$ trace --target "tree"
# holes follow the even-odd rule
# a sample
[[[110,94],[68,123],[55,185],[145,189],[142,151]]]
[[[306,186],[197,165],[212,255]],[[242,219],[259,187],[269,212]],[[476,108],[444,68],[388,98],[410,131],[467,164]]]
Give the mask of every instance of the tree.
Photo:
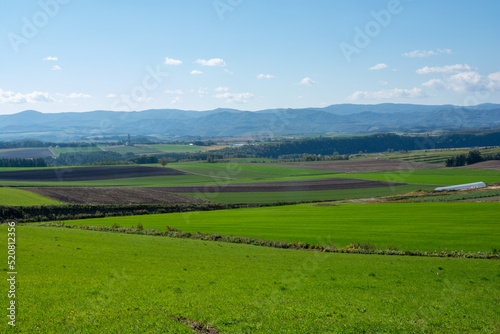
[[[167,161],[168,162],[166,157],[162,157],[160,160],[160,164],[164,167],[167,165]]]
[[[467,164],[469,165],[483,161],[480,151],[476,150],[471,150],[473,151],[469,151],[467,158]]]

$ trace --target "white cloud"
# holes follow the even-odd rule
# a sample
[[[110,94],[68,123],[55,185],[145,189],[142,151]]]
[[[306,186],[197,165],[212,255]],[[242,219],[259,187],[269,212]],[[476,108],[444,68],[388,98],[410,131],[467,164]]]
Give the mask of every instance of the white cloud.
[[[220,86],[220,87],[215,88],[215,91],[218,92],[225,92],[229,91],[229,88],[228,87],[224,87]]]
[[[181,97],[180,96],[176,96],[171,102],[173,104],[174,104],[180,101],[181,99]]]
[[[423,86],[438,89],[445,89],[454,91],[460,93],[475,91],[494,90],[500,90],[500,72],[494,73],[487,76],[478,73],[474,71],[468,71],[466,72],[462,72],[455,74],[443,79],[432,79],[422,84]]]
[[[58,57],[53,57],[49,56],[42,59],[45,61],[58,61]]]
[[[253,94],[248,92],[242,93],[232,94],[234,93],[225,92],[227,93],[216,94],[215,97],[219,99],[225,99],[227,103],[236,102],[234,103],[239,103],[243,104],[248,102],[249,100],[254,98],[256,96]]]
[[[500,72],[495,72],[497,73],[493,73],[488,76],[488,77],[490,80],[500,82]]]
[[[429,74],[445,73],[446,74],[462,72],[467,71],[471,71],[472,69],[470,65],[466,64],[457,64],[453,65],[447,65],[440,67],[424,67],[417,70],[416,73],[424,75]]]
[[[379,70],[384,69],[388,67],[388,65],[383,63],[381,63],[376,65],[375,65],[369,68],[369,70]]]
[[[185,93],[182,90],[178,89],[176,90],[165,90],[164,94],[175,95],[181,95]]]
[[[428,96],[422,89],[416,87],[412,89],[402,89],[398,88],[390,89],[385,89],[373,92],[363,91],[358,91],[352,94],[347,99],[355,101],[364,100],[381,100],[403,98],[420,98]]]
[[[224,73],[225,72],[230,75],[233,75],[234,73],[234,72],[227,70],[229,69],[224,69]]]
[[[452,54],[453,52],[452,50],[448,49],[437,49],[436,51],[432,50],[427,51],[425,50],[416,50],[409,52],[403,53],[403,57],[404,56],[412,58],[424,58],[441,54]]]
[[[208,94],[208,88],[200,87],[198,90],[198,95],[199,93],[200,97],[202,97],[207,94]]]
[[[388,82],[386,81],[381,80],[381,81],[378,82],[383,86],[387,86],[388,84]]]
[[[49,93],[34,91],[31,93],[24,94],[20,93],[16,93],[11,91],[5,91],[0,88],[0,103],[42,103],[55,102],[56,100],[49,95]]]
[[[61,70],[62,68],[58,65],[54,65],[52,68],[52,70],[57,71],[57,70]]]
[[[166,57],[164,63],[167,65],[178,65],[182,64],[182,61],[180,60],[178,60]]]
[[[193,70],[189,73],[192,75],[198,75],[203,74],[203,72],[198,70]]]
[[[422,87],[423,86],[436,89],[444,88],[445,86],[443,80],[439,79],[432,79],[426,82],[422,83]]]
[[[68,95],[61,95],[64,96],[64,97],[69,99],[82,98],[90,98],[91,96],[92,95],[81,93],[71,93]]]
[[[316,82],[311,79],[312,78],[306,77],[302,79],[299,83],[301,85],[311,86],[316,84]]]
[[[197,63],[204,66],[220,66],[218,67],[226,66],[226,64],[224,60],[220,58],[215,58],[209,60],[199,59],[195,61]]]
[[[138,101],[136,102],[146,103],[152,100],[152,98],[150,97],[140,97],[136,99]]]
[[[116,94],[112,93],[109,94],[105,97],[110,98],[115,98],[118,96]]]
[[[259,79],[274,79],[275,77],[275,76],[268,74],[260,74],[256,77]]]

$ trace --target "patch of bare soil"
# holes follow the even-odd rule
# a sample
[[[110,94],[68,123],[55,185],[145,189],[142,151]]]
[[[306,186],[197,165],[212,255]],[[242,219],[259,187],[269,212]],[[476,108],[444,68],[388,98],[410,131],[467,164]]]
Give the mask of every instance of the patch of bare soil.
[[[319,179],[296,181],[259,182],[253,183],[214,184],[185,186],[157,187],[157,188],[176,193],[207,193],[230,192],[273,192],[296,191],[340,190],[341,189],[357,189],[396,186],[407,184],[405,183],[400,183],[349,178],[329,178],[325,179]]]
[[[39,188],[26,188],[24,189],[62,202],[76,204],[161,204],[194,203],[207,203],[207,201],[186,196],[172,193],[157,188],[149,187],[140,188],[138,187],[41,187]]]
[[[202,324],[201,322],[196,321],[189,319],[178,317],[175,318],[175,319],[185,324],[192,329],[194,333],[201,334],[216,334],[220,333],[217,329],[212,327],[209,325]]]
[[[410,162],[394,160],[378,159],[372,159],[368,160],[329,161],[307,162],[288,163],[268,164],[258,164],[261,165],[267,165],[302,168],[309,169],[336,172],[350,173],[373,172],[406,170],[423,169],[432,169],[441,168],[442,166],[430,164]]]
[[[111,179],[130,178],[156,176],[175,175],[184,175],[189,173],[170,168],[143,166],[104,166],[102,167],[85,167],[63,168],[39,169],[20,171],[14,171],[0,172],[0,180],[17,181],[41,181],[52,182],[75,181],[104,180]]]
[[[485,161],[474,164],[461,167],[456,167],[458,168],[473,169],[477,169],[496,170],[500,170],[500,160],[488,160],[490,161]]]

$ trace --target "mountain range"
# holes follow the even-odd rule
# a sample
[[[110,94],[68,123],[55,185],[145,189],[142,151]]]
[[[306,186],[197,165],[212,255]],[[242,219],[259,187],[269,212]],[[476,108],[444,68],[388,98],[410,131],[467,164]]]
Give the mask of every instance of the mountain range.
[[[269,109],[257,111],[247,111],[221,108],[207,111],[200,111],[169,109],[158,109],[130,112],[99,110],[86,112],[45,113],[29,110],[10,115],[0,115],[0,141],[32,139],[47,141],[74,141],[116,135],[151,135],[163,138],[194,137],[230,137],[255,136],[259,137],[291,135],[339,133],[412,132],[423,132],[437,130],[456,130],[472,128],[492,128],[500,126],[500,104],[483,104],[467,107],[448,105],[382,104],[372,105],[341,104],[320,108],[286,109]]]

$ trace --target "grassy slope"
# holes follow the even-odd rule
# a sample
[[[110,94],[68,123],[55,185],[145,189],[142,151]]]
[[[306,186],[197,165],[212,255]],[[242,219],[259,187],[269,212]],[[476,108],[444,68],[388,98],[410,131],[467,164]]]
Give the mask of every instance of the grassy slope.
[[[356,189],[331,190],[321,191],[299,191],[277,192],[258,192],[236,193],[226,193],[222,192],[212,193],[208,192],[204,193],[184,193],[184,195],[207,200],[219,203],[266,203],[289,202],[312,201],[325,201],[349,199],[377,197],[382,196],[388,196],[407,193],[421,189],[429,190],[434,189],[434,186],[418,185],[405,185],[403,186]]]
[[[28,191],[17,189],[6,188],[0,187],[0,205],[13,206],[24,206],[47,205],[59,205],[64,203],[50,199],[45,197]]]
[[[500,278],[498,261],[482,260],[336,254],[273,249],[243,245],[62,229],[23,226],[17,228],[18,284],[17,288],[18,316],[16,329],[8,328],[5,320],[2,325],[6,332],[52,333],[191,333],[188,328],[174,319],[179,316],[215,326],[222,333],[319,333],[402,332],[421,333],[496,332],[499,327]],[[0,238],[0,248],[6,249],[6,238]],[[1,297],[3,306],[8,304],[6,292]],[[0,232],[6,236],[6,227],[2,226]],[[2,288],[8,291],[5,279]]]
[[[317,244],[331,243],[342,247],[354,242],[370,242],[379,247],[394,246],[405,249],[428,251],[440,250],[491,251],[493,247],[500,250],[500,223],[497,219],[500,203],[386,203],[384,204],[341,204],[337,206],[320,206],[313,204],[247,209],[160,215],[92,219],[66,222],[68,224],[79,224],[103,226],[110,226],[116,223],[122,226],[134,227],[140,222],[146,229],[153,228],[164,231],[167,225],[189,232],[217,233],[227,235],[241,235],[272,240],[300,241]]]

